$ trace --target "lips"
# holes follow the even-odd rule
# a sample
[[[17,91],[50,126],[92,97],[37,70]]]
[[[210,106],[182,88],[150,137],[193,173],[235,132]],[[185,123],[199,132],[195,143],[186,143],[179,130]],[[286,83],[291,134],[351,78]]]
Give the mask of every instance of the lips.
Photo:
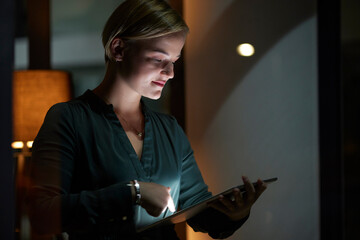
[[[164,87],[164,86],[166,83],[166,81],[158,80],[160,81],[155,81],[151,82],[158,86],[163,87]]]

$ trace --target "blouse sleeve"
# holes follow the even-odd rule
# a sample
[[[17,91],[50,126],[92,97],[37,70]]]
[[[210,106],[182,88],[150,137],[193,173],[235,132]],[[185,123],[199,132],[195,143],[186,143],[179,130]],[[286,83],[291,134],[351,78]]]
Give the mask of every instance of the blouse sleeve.
[[[211,192],[208,191],[208,187],[205,183],[203,179],[194,157],[193,151],[187,138],[183,131],[179,126],[179,136],[183,139],[181,144],[183,154],[181,183],[180,198],[180,207],[183,209],[193,205],[212,196]],[[207,209],[186,222],[196,231],[207,233],[213,238],[226,238],[230,236],[239,228],[240,228],[247,219],[247,217],[239,221],[232,221],[224,214],[212,208]]]
[[[75,193],[71,193],[72,179],[75,172],[74,165],[78,152],[77,145],[76,126],[74,126],[72,113],[67,103],[62,103],[53,106],[48,112],[41,128],[34,142],[31,164],[31,181],[28,196],[29,214],[32,226],[37,232],[44,234],[49,234],[60,233],[66,231],[75,232],[80,231],[88,231],[92,229],[105,232],[114,228],[121,230],[130,227],[125,227],[132,223],[131,218],[133,216],[131,191],[126,183],[118,183],[101,189],[93,190],[85,190]]]

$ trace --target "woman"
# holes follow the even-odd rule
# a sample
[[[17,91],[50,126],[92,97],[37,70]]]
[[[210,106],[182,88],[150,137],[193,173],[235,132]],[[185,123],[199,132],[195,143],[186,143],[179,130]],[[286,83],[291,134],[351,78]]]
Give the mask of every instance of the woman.
[[[172,214],[178,208],[184,209],[211,196],[196,164],[191,147],[184,133],[173,117],[151,111],[141,100],[141,97],[158,99],[166,82],[174,76],[173,65],[179,59],[188,31],[188,27],[181,17],[163,0],[127,0],[117,8],[106,23],[103,33],[103,42],[105,49],[106,71],[105,77],[98,87],[69,102],[54,105],[49,111],[34,143],[33,150],[32,186],[29,195],[30,213],[33,229],[41,233],[56,234],[67,231],[70,239],[178,239],[172,226],[166,226],[136,235],[136,228],[152,223]],[[197,231],[208,232],[213,238],[224,238],[229,236],[245,222],[249,215],[251,206],[265,189],[266,185],[259,179],[257,189],[244,177],[248,194],[242,197],[238,189],[234,189],[232,201],[222,196],[211,208],[187,221]]]

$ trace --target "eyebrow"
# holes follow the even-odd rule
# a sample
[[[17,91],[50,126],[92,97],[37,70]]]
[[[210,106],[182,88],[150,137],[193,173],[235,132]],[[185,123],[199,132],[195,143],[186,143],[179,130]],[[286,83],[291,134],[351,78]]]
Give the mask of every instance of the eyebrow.
[[[151,49],[150,51],[154,52],[158,52],[168,56],[170,55],[166,52],[160,49]],[[180,54],[176,57],[180,58],[181,56],[181,54]]]

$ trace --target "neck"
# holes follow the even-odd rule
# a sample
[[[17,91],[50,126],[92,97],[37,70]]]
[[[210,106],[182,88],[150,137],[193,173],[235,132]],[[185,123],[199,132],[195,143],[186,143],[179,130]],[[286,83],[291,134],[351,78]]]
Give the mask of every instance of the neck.
[[[104,78],[100,85],[92,91],[101,98],[108,104],[112,104],[115,112],[124,115],[137,115],[141,113],[141,105],[140,101],[142,96],[132,90],[127,83],[116,70],[116,63],[109,62],[107,66],[106,73]]]

